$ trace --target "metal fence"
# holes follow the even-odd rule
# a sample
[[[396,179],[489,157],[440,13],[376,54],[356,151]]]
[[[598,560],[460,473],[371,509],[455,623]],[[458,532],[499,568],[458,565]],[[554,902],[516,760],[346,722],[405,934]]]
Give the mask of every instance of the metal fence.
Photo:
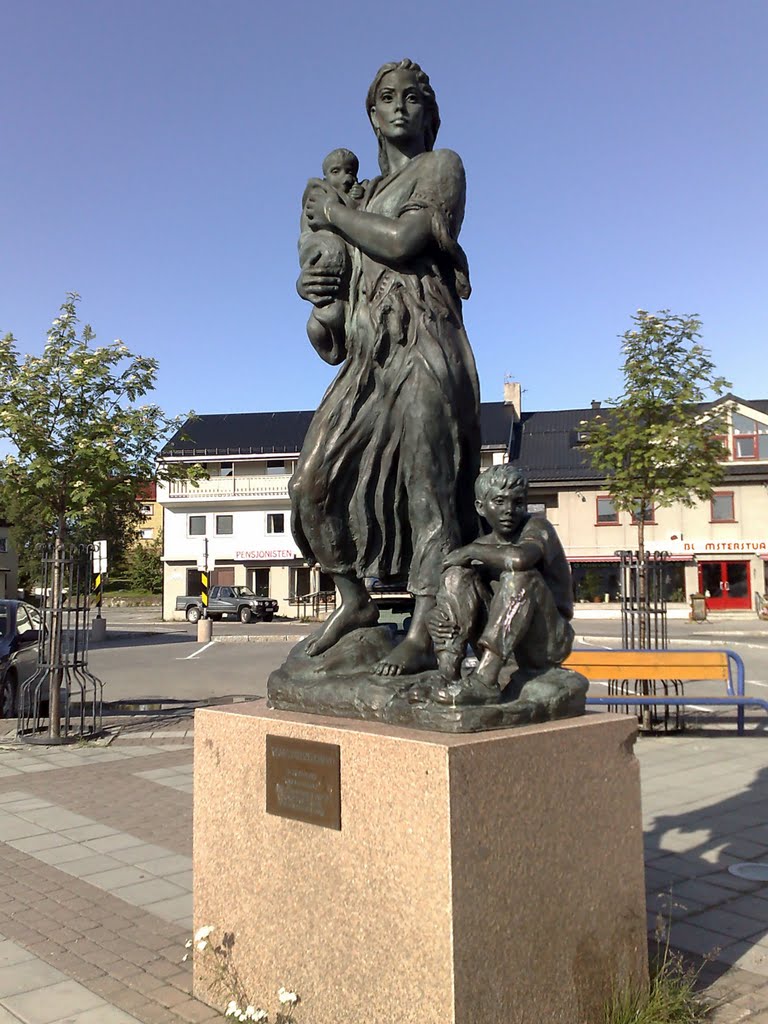
[[[642,560],[637,551],[618,551],[622,640],[623,650],[666,650],[669,644],[665,582],[668,559],[668,552],[646,552]],[[684,728],[684,710],[682,706],[659,705],[642,707],[638,714],[640,727],[643,732],[680,731]],[[632,693],[645,696],[683,694],[683,681],[671,679],[662,681],[636,680],[627,682],[609,681],[609,694]]]
[[[18,700],[18,735],[22,741],[30,743],[59,744],[95,736],[102,730],[103,683],[88,670],[88,647],[90,624],[92,545],[51,545],[42,549],[41,627],[38,638],[36,672],[20,686]]]

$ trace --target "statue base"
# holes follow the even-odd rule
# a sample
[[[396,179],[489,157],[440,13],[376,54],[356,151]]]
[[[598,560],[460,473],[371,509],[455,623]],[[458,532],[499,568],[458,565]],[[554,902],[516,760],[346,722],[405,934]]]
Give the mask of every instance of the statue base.
[[[569,718],[584,714],[588,680],[578,672],[554,667],[538,673],[519,670],[513,673],[502,692],[500,702],[474,705],[439,704],[428,697],[414,700],[414,688],[426,694],[444,682],[435,669],[410,676],[379,676],[372,667],[394,649],[393,633],[385,626],[355,629],[322,654],[310,658],[306,653],[306,639],[295,646],[283,666],[270,674],[267,691],[269,706],[280,710],[373,721],[447,733],[469,733]]]
[[[393,726],[271,711],[256,702],[198,711],[195,717],[194,853],[194,927],[214,925],[213,945],[222,943],[251,1003],[273,1010],[281,984],[302,997],[295,1018],[302,1024],[352,1024],[392,1020],[404,1024],[577,1024],[600,1021],[611,993],[647,984],[647,950],[639,764],[632,752],[637,723],[625,716],[592,713],[578,719],[474,735],[449,736]],[[194,957],[194,995],[222,1009],[232,997],[211,956]],[[336,761],[336,817],[330,822],[320,816],[330,787],[323,761]],[[293,749],[301,760],[284,760]]]

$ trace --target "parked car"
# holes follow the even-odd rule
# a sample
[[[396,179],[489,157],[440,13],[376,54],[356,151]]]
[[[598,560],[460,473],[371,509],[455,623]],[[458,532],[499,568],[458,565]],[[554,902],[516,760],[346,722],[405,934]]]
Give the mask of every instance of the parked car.
[[[226,616],[234,616],[244,623],[255,621],[271,621],[278,610],[279,604],[275,599],[257,597],[250,588],[242,586],[217,586],[210,587],[208,605],[208,617],[212,619],[220,619]],[[185,595],[176,599],[176,611],[184,611],[187,621],[196,622],[202,617],[203,605],[199,596]]]
[[[35,673],[37,666],[37,643],[42,625],[40,611],[24,601],[2,599],[0,603],[0,718],[5,719],[16,717],[19,690],[23,683]]]

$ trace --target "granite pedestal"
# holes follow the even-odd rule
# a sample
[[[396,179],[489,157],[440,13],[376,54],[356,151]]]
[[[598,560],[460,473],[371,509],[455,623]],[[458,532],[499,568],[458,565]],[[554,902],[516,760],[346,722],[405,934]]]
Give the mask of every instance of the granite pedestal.
[[[604,714],[487,733],[455,736],[270,710],[259,702],[197,711],[195,730],[194,890],[196,927],[212,924],[232,937],[231,958],[253,1002],[274,1011],[278,986],[296,989],[302,1001],[294,1015],[299,1024],[411,1024],[596,1024],[613,986],[642,983],[647,973],[646,931],[639,769],[632,751],[636,728],[632,719]],[[267,736],[338,745],[340,758],[340,830],[267,812],[266,758]],[[221,1008],[228,1001],[213,990],[210,962],[205,955],[195,958],[195,996]]]

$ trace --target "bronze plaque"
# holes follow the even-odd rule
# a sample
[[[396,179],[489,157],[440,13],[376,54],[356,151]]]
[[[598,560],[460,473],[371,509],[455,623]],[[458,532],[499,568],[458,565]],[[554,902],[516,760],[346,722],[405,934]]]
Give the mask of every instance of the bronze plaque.
[[[338,745],[270,735],[266,735],[266,809],[268,813],[341,831],[340,749]]]

